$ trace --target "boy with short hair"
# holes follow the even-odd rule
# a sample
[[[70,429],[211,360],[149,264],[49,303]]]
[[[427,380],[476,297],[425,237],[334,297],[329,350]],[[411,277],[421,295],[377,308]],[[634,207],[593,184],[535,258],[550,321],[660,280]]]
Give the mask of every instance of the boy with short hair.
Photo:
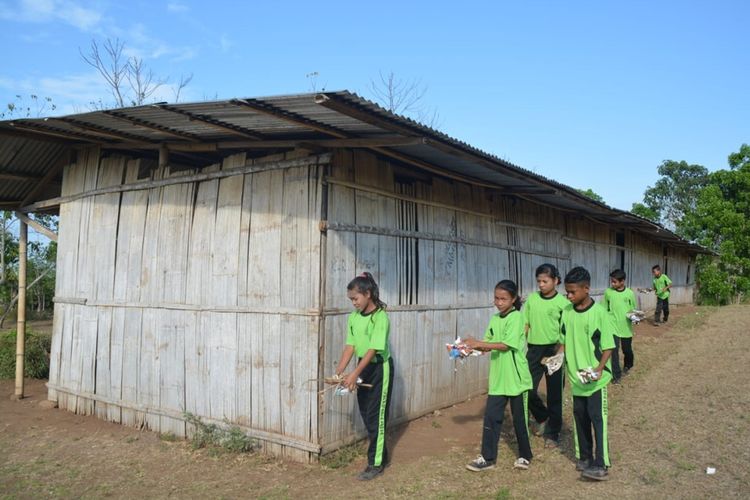
[[[654,265],[652,268],[652,273],[654,277],[653,282],[653,288],[657,298],[654,321],[655,326],[660,324],[660,315],[663,310],[663,322],[667,323],[669,315],[669,305],[670,289],[672,286],[672,280],[665,274],[663,274],[659,265]]]
[[[625,286],[626,274],[622,269],[616,269],[610,273],[610,287],[605,291],[602,301],[603,307],[608,311],[612,323],[615,347],[612,352],[611,361],[613,372],[613,383],[619,383],[622,373],[627,374],[634,364],[634,356],[632,348],[633,332],[633,323],[628,317],[628,313],[638,308],[635,295],[631,289]],[[621,346],[624,356],[623,370],[621,370],[619,360],[619,352]]]
[[[574,433],[576,448],[576,470],[581,472],[582,478],[600,481],[608,479],[607,469],[610,465],[607,437],[607,422],[608,410],[607,385],[612,377],[609,360],[614,346],[611,324],[607,313],[601,305],[596,303],[589,295],[591,277],[588,271],[582,267],[575,267],[569,271],[564,280],[566,295],[571,304],[564,308],[561,319],[561,345],[557,353],[564,352],[566,370],[573,395],[574,417]],[[592,438],[592,430],[596,444],[595,453]]]

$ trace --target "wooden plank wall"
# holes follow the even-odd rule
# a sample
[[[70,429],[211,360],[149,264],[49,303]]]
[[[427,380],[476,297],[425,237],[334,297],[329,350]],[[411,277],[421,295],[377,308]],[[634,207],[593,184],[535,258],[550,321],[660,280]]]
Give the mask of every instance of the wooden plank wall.
[[[448,361],[444,345],[459,336],[482,336],[494,309],[492,302],[494,285],[501,279],[522,277],[528,290],[535,290],[535,280],[522,270],[526,267],[557,259],[500,248],[427,238],[409,238],[352,231],[331,230],[327,234],[324,343],[323,366],[329,375],[341,354],[345,338],[347,315],[351,308],[346,296],[346,286],[355,275],[366,270],[372,272],[380,286],[382,298],[387,302],[391,326],[390,346],[394,356],[396,373],[391,414],[393,422],[404,421],[486,391],[487,359],[473,359],[463,364]],[[444,237],[491,241],[501,245],[538,249],[543,253],[562,253],[561,231],[552,231],[560,218],[542,206],[528,216],[508,197],[494,197],[483,189],[440,178],[412,178],[388,162],[368,153],[341,151],[334,159],[328,187],[328,221],[386,229],[415,230]],[[323,426],[321,436],[324,453],[365,434],[354,397],[326,394],[323,402]],[[410,195],[434,204],[428,205],[396,198],[387,193]],[[394,275],[397,271],[408,272],[413,284],[406,284],[404,275]],[[413,287],[415,293],[403,294],[404,287]],[[528,222],[534,222],[535,228],[521,227]],[[502,222],[518,224],[512,227]]]
[[[318,383],[318,318],[320,279],[320,190],[317,165],[271,170],[199,182],[182,183],[144,190],[87,197],[61,205],[55,314],[49,398],[57,399],[62,408],[160,432],[189,433],[182,413],[189,412],[208,421],[235,423],[265,439],[263,446],[269,452],[306,461],[317,447]],[[64,172],[63,196],[138,180],[138,170],[150,170],[140,161],[116,156],[100,159],[98,150],[86,150]],[[252,164],[292,159],[282,156],[248,160],[240,153],[201,172],[227,170]],[[168,168],[151,170],[151,179],[165,179],[196,173],[192,169],[172,172]]]
[[[346,285],[356,274],[370,270],[380,285],[382,299],[388,303],[391,323],[391,349],[395,360],[396,374],[391,413],[394,422],[411,419],[486,391],[487,359],[473,359],[463,364],[449,362],[443,345],[459,336],[481,336],[492,313],[493,286],[501,279],[514,279],[524,297],[536,290],[535,267],[548,261],[556,265],[563,275],[575,265],[583,265],[592,273],[592,288],[597,299],[609,285],[609,272],[621,265],[620,248],[615,247],[615,229],[575,214],[563,213],[532,202],[434,176],[410,175],[404,169],[366,152],[341,151],[335,156],[328,180],[328,222],[359,226],[360,230],[330,230],[327,235],[323,366],[325,374],[330,374],[340,356],[345,341],[347,313],[352,309],[346,298]],[[324,453],[365,435],[354,397],[325,394],[321,437]],[[643,262],[653,258],[653,249],[627,233],[625,244],[625,271],[637,270],[634,287],[650,285],[650,264],[647,281],[640,271]],[[429,237],[403,238],[386,234],[393,229],[457,238],[487,241],[510,248],[446,241]],[[402,290],[411,279],[415,293],[406,296]],[[673,260],[687,261],[687,255],[674,255]],[[405,201],[401,195],[416,197],[419,201]]]

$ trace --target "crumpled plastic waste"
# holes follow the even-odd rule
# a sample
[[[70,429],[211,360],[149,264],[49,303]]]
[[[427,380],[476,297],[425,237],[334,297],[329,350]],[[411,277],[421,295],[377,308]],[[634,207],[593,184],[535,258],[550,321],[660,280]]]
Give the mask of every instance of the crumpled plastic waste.
[[[564,353],[562,352],[552,356],[542,358],[541,364],[547,367],[548,375],[552,375],[562,367],[564,360]]]
[[[586,384],[592,381],[598,380],[598,374],[594,371],[592,367],[588,367],[578,371],[578,377],[582,384]]]
[[[626,317],[630,320],[633,325],[639,324],[645,317],[645,312],[640,310],[635,309],[626,313]]]
[[[484,354],[484,352],[473,349],[465,344],[459,336],[453,343],[445,343],[448,354],[450,360],[462,360],[471,356],[480,356]]]

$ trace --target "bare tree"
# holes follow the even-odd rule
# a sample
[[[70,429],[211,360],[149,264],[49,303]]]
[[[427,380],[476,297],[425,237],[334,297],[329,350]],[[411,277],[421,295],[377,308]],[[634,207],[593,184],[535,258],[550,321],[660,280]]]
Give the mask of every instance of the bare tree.
[[[88,64],[96,69],[105,81],[113,97],[117,107],[125,107],[125,94],[127,90],[125,84],[129,67],[127,59],[123,59],[123,51],[125,44],[118,39],[113,40],[108,38],[103,44],[104,54],[100,51],[98,42],[94,39],[91,40],[90,51],[87,55],[79,48],[79,52],[83,60]],[[99,103],[103,102],[99,99]]]
[[[418,79],[412,80],[399,79],[392,71],[385,75],[379,71],[379,81],[371,80],[370,88],[375,101],[390,112],[411,117],[431,128],[438,128],[439,116],[436,109],[428,107],[423,100],[429,88]]]
[[[97,70],[104,80],[113,98],[115,107],[135,106],[147,103],[161,87],[168,83],[168,78],[157,78],[152,70],[146,65],[143,59],[135,56],[128,57],[124,55],[125,43],[118,38],[113,40],[108,37],[101,46],[96,40],[92,39],[89,52],[85,53],[79,49],[80,55],[85,62]],[[192,80],[193,74],[182,75],[173,93],[175,97],[175,103],[179,101],[182,92]],[[99,99],[89,104],[96,109],[102,109],[107,107],[106,103]]]
[[[180,102],[181,92],[189,85],[193,78],[193,74],[192,73],[188,75],[181,75],[178,83],[176,87],[173,91],[174,98],[174,102]]]

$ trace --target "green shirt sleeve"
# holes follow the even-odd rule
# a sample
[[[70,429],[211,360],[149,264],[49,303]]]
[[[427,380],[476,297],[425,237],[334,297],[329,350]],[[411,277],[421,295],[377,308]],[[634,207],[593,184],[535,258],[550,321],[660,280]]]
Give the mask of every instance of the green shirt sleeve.
[[[349,345],[354,346],[355,344],[355,340],[353,330],[353,316],[351,313],[348,318],[347,324],[347,328],[346,345]]]
[[[606,311],[602,311],[599,315],[597,328],[599,329],[600,335],[600,347],[602,351],[607,350],[614,349],[615,345],[613,331],[613,325],[609,315]]]
[[[488,342],[495,342],[494,336],[498,333],[498,326],[496,320],[499,316],[497,314],[492,316],[486,329],[484,336],[483,341]]]
[[[384,351],[387,346],[390,324],[388,316],[381,310],[374,314],[372,320],[373,321],[372,332],[370,339],[369,348],[378,351]]]
[[[523,319],[524,325],[529,325],[529,307],[531,300],[532,295],[530,295],[526,300],[524,304],[521,312],[523,316]]]
[[[501,337],[495,342],[501,342],[510,348],[511,350],[520,351],[522,347],[523,340],[524,320],[522,314],[519,312],[511,312],[505,319],[505,324]]]

